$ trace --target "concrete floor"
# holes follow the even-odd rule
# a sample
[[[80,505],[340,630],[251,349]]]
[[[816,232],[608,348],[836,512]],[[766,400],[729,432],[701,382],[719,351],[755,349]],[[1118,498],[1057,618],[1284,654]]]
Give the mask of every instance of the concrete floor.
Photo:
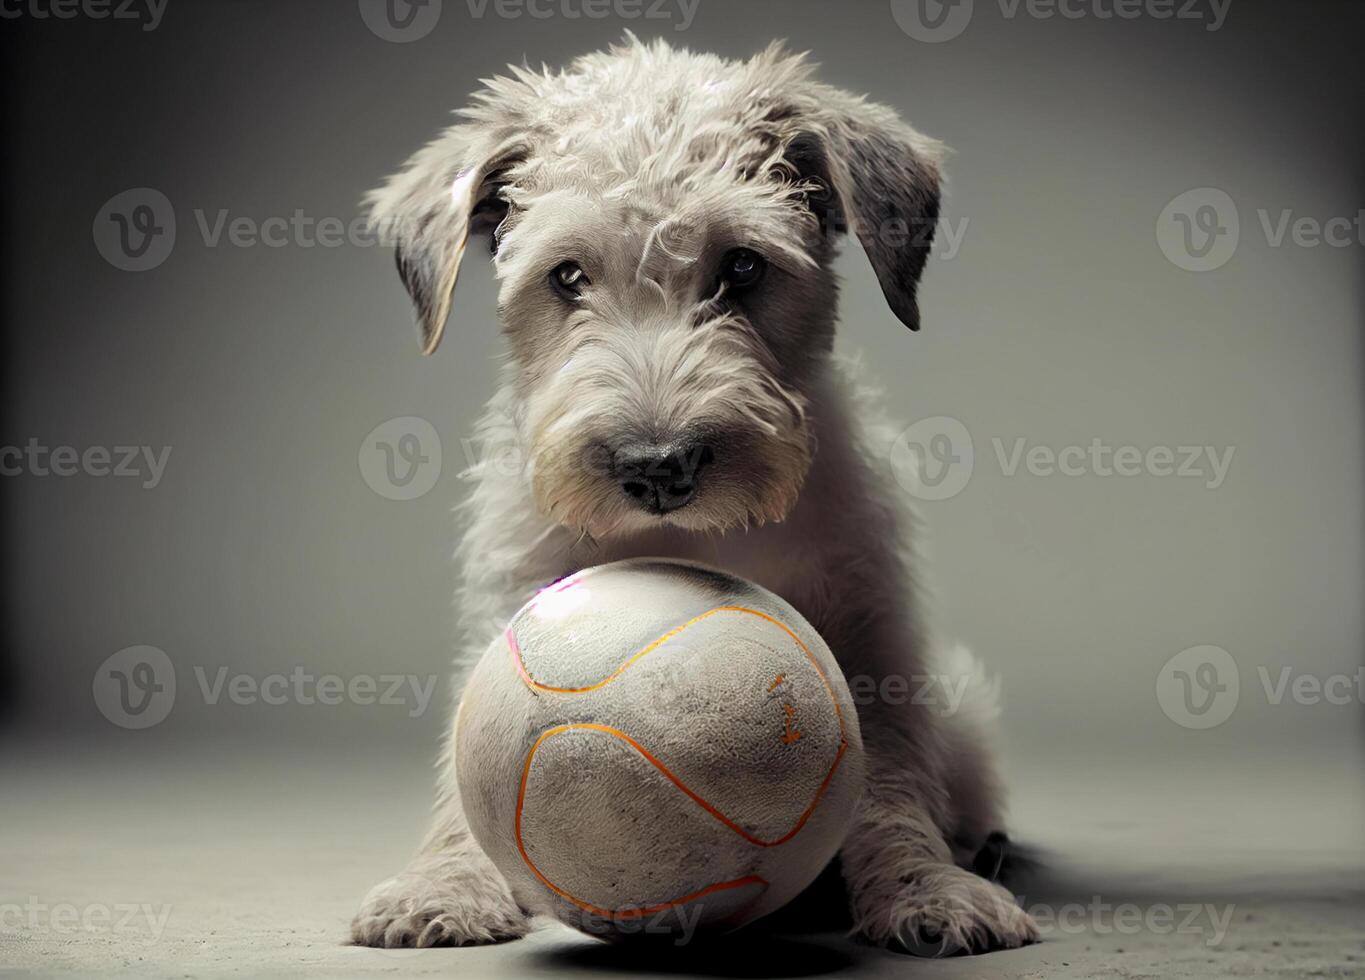
[[[1044,918],[1044,942],[1022,950],[938,961],[912,960],[827,934],[771,930],[741,934],[720,947],[644,955],[596,944],[556,926],[541,927],[528,939],[500,947],[384,952],[344,946],[347,922],[364,890],[398,868],[422,830],[430,784],[424,749],[407,757],[337,745],[313,750],[146,746],[120,738],[97,750],[84,743],[38,748],[10,744],[0,767],[0,976],[275,977],[425,976],[495,977],[664,975],[738,977],[1288,977],[1365,975],[1365,823],[1359,769],[1286,767],[1269,787],[1263,773],[1220,768],[1213,783],[1206,773],[1126,770],[1102,783],[1062,766],[1034,779],[1016,779],[1016,830],[1057,854],[1048,873],[1028,886],[1023,903]]]

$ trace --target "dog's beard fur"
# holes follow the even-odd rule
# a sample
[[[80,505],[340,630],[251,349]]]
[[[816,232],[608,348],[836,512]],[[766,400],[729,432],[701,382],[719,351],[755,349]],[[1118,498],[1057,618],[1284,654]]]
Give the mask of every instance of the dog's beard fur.
[[[525,399],[531,487],[540,510],[554,521],[599,538],[664,524],[696,531],[722,530],[783,519],[794,504],[811,461],[812,449],[805,398],[777,378],[772,357],[749,324],[737,317],[724,315],[666,326],[653,324],[611,325],[594,320],[576,327],[564,364],[542,379]],[[643,512],[623,493],[605,447],[636,442],[685,443],[702,439],[714,446],[715,457],[702,476],[697,496],[685,507],[661,516]]]

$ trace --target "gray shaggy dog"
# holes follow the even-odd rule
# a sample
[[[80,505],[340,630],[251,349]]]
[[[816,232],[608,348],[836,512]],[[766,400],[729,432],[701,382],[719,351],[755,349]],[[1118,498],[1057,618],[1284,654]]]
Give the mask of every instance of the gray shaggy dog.
[[[1037,938],[1037,927],[1003,887],[969,870],[976,852],[1000,839],[1001,797],[987,740],[995,693],[970,655],[935,643],[918,611],[910,516],[886,458],[894,435],[851,366],[832,354],[838,284],[830,266],[845,231],[861,240],[894,314],[913,330],[919,325],[916,291],[938,214],[941,145],[900,121],[892,110],[812,80],[812,64],[776,45],[742,63],[630,39],[557,72],[517,69],[486,82],[462,117],[369,197],[373,220],[396,243],[398,267],[415,305],[424,353],[441,340],[460,261],[471,236],[488,234],[500,287],[498,308],[510,355],[477,430],[481,445],[460,552],[463,662],[474,660],[535,589],[586,566],[641,555],[702,561],[758,583],[785,598],[820,631],[849,678],[938,678],[968,690],[953,712],[897,698],[864,698],[859,707],[869,778],[840,861],[856,930],[871,942],[931,954],[1019,946]],[[355,943],[377,946],[457,945],[514,939],[528,930],[527,916],[466,829],[447,745],[432,831],[407,870],[370,891],[351,927]]]

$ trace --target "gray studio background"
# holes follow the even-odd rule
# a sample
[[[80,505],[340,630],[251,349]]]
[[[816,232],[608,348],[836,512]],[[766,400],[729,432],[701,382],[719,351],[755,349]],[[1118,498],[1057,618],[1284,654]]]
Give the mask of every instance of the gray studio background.
[[[1269,702],[1256,668],[1326,679],[1360,668],[1363,627],[1361,255],[1358,223],[1344,246],[1268,236],[1261,220],[1355,218],[1362,206],[1360,12],[1353,4],[1233,4],[1215,31],[1207,3],[1198,19],[1005,16],[996,0],[980,0],[961,34],[936,44],[914,37],[907,3],[700,3],[690,17],[665,0],[665,18],[533,16],[522,7],[446,0],[426,36],[396,44],[371,30],[356,3],[169,2],[158,22],[35,19],[7,22],[10,130],[5,139],[3,445],[172,447],[160,480],[21,472],[3,477],[7,743],[89,751],[111,746],[298,745],[341,757],[375,745],[427,759],[445,723],[446,684],[417,718],[410,705],[206,704],[193,668],[213,676],[442,674],[451,652],[453,521],[467,436],[490,386],[498,350],[491,270],[470,252],[446,342],[435,358],[419,358],[407,301],[386,249],[310,246],[286,230],[284,245],[207,243],[200,221],[354,218],[359,197],[436,131],[479,81],[511,61],[555,64],[632,31],[739,57],[780,36],[813,53],[828,81],[870,94],[953,147],[944,219],[961,241],[937,248],[923,284],[924,331],[912,336],[892,318],[860,250],[845,250],[842,341],[863,356],[900,420],[956,419],[971,436],[975,464],[959,493],[924,503],[940,623],[1004,675],[1007,751],[1019,769],[1062,766],[1106,784],[1169,768],[1193,771],[1190,793],[1212,793],[1225,762],[1255,763],[1245,779],[1301,785],[1309,761],[1331,767],[1330,786],[1356,795],[1361,704]],[[1199,477],[1005,474],[994,439],[1009,453],[1036,446],[1212,447],[1234,455],[1220,486]],[[173,711],[147,731],[112,725],[93,696],[96,671],[115,652],[142,644],[165,651],[179,682]],[[420,498],[396,501],[370,488],[358,459],[368,433],[389,419],[426,419],[443,442],[440,476]],[[1227,650],[1241,680],[1236,711],[1205,731],[1172,722],[1156,694],[1163,664],[1201,644]],[[1236,249],[1208,272],[1179,268],[1158,243],[1158,219],[1177,196],[1200,187],[1224,192],[1239,217]],[[132,273],[107,262],[96,242],[110,199],[132,188],[155,188],[174,209],[175,246],[156,268]]]

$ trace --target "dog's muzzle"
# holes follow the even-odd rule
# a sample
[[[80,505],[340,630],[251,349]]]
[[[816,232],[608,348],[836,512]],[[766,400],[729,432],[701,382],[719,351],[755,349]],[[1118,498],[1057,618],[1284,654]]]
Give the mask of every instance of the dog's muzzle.
[[[714,451],[708,444],[641,445],[624,448],[613,454],[613,473],[624,493],[646,511],[661,515],[680,509],[694,499],[700,487],[702,470],[714,461]]]

